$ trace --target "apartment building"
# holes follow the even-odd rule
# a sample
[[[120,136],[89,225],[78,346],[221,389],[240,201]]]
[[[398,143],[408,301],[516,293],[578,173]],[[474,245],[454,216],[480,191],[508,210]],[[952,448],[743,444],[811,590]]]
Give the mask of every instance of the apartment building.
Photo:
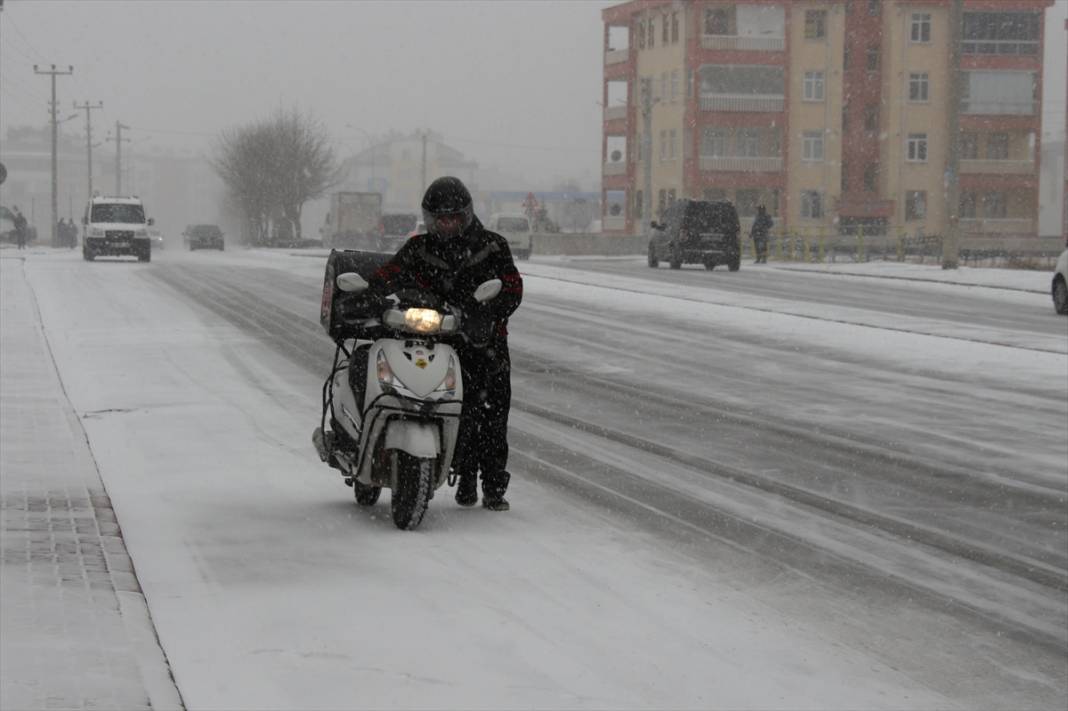
[[[744,220],[765,204],[781,228],[825,234],[941,234],[947,225],[945,189],[949,160],[950,0],[634,0],[604,9],[603,224],[606,232],[639,233],[669,202],[682,197],[730,199]],[[959,125],[959,215],[964,235],[1035,235],[1038,215],[1044,9],[1054,0],[964,0],[961,39]]]

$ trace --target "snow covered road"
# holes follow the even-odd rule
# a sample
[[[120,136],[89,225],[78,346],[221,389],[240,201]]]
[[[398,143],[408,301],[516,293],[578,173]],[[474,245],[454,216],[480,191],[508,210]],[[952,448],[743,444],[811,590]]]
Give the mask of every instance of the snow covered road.
[[[180,690],[190,708],[514,707],[835,708],[1055,707],[1065,701],[1065,496],[1068,454],[1068,334],[1041,294],[1011,293],[997,303],[998,322],[975,324],[916,315],[916,289],[901,285],[907,309],[836,307],[783,295],[744,296],[729,287],[653,282],[648,274],[598,274],[538,261],[525,266],[528,296],[513,322],[516,404],[513,425],[515,510],[506,516],[461,509],[441,490],[420,532],[405,536],[384,515],[358,509],[333,472],[320,465],[308,443],[330,347],[316,322],[322,261],[275,254],[164,254],[151,265],[83,261],[54,252],[25,264],[68,395],[80,413]],[[959,311],[976,289],[939,285],[941,308]]]

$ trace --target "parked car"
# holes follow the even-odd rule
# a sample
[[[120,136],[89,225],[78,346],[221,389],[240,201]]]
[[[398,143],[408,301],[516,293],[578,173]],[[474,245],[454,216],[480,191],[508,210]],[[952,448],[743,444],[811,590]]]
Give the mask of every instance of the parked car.
[[[508,243],[510,250],[515,257],[522,260],[529,259],[532,252],[532,232],[530,221],[527,216],[521,213],[499,213],[491,215],[485,226],[488,230],[502,235]]]
[[[1055,310],[1057,314],[1068,315],[1068,248],[1061,253],[1057,261],[1051,286],[1051,294]]]
[[[224,249],[224,235],[218,225],[210,224],[189,225],[183,233],[183,237],[188,241],[190,251],[198,249],[210,248],[217,249],[221,251]]]
[[[740,269],[741,250],[740,241],[740,222],[734,205],[726,201],[712,201],[681,199],[669,206],[663,213],[662,222],[651,222],[653,231],[648,248],[648,266],[655,269],[661,260],[667,261],[671,269],[680,269],[684,263],[700,263],[710,270],[721,264],[726,264],[731,272]]]

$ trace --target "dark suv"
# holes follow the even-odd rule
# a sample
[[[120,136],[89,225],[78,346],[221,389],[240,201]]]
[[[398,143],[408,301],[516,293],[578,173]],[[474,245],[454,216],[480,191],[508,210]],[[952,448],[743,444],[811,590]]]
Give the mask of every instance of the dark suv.
[[[224,242],[222,230],[217,225],[211,224],[201,224],[199,225],[189,225],[183,233],[183,235],[188,242],[190,251],[197,249],[210,248],[224,250]]]
[[[685,263],[700,263],[710,270],[717,265],[726,264],[731,272],[740,268],[741,249],[740,242],[740,225],[736,209],[730,202],[683,199],[675,202],[665,210],[661,223],[652,222],[653,232],[648,249],[648,266],[656,268],[661,260],[667,261],[672,269],[679,269]]]

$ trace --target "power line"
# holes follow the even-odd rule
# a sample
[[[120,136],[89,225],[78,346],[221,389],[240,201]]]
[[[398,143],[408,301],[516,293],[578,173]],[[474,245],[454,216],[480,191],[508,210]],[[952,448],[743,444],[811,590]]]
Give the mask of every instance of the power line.
[[[44,55],[37,51],[35,47],[28,41],[18,26],[14,21],[12,17],[6,17],[4,23],[13,28],[25,46],[30,49],[30,51],[38,57],[37,61],[42,62],[46,61]]]

